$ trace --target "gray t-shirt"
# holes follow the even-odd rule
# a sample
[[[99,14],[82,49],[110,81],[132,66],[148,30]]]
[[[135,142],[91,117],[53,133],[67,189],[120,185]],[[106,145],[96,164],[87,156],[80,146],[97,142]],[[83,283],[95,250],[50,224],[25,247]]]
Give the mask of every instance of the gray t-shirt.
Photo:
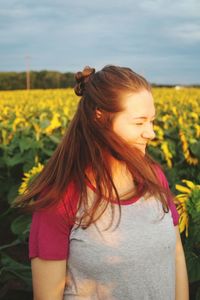
[[[67,285],[64,292],[64,300],[137,300],[175,300],[175,254],[176,236],[171,211],[165,214],[163,219],[159,220],[163,216],[163,211],[161,202],[152,197],[146,201],[143,196],[135,202],[121,205],[121,221],[118,227],[113,231],[119,216],[117,204],[116,206],[114,224],[107,231],[103,230],[109,225],[111,211],[109,207],[106,211],[96,223],[91,225],[86,229],[78,228],[74,225],[69,236],[69,255],[67,263]]]
[[[114,224],[107,231],[103,230],[109,225],[111,217],[110,206],[97,222],[86,229],[79,228],[74,224],[69,224],[65,211],[72,206],[74,214],[80,214],[82,209],[77,212],[77,205],[79,197],[79,192],[73,181],[67,188],[64,201],[60,201],[56,207],[34,212],[30,229],[29,244],[29,258],[37,257],[49,260],[67,260],[67,283],[64,291],[63,300],[120,300],[124,299],[131,300],[175,300],[175,255],[176,235],[174,226],[179,224],[179,215],[172,199],[168,198],[169,212],[165,214],[163,220],[158,219],[163,215],[163,211],[161,202],[152,197],[147,200],[143,197],[135,196],[127,200],[121,200],[121,221],[117,229],[115,226],[119,216],[118,206],[116,202]],[[158,175],[164,187],[169,188],[167,180],[164,173],[160,171]],[[89,185],[91,189],[95,192],[94,188]]]

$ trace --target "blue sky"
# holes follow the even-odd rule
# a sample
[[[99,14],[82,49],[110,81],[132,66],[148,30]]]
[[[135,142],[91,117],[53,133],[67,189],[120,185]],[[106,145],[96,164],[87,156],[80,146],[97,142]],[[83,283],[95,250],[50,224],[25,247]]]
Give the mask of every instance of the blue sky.
[[[200,83],[200,0],[194,0],[109,0],[42,0],[38,1],[28,0],[2,0],[0,7],[0,71],[21,71],[26,69],[26,56],[30,56],[29,62],[31,70],[56,70],[64,72],[82,70],[84,66],[88,65],[98,70],[107,64],[112,64],[130,67],[153,83],[178,84],[187,84]]]

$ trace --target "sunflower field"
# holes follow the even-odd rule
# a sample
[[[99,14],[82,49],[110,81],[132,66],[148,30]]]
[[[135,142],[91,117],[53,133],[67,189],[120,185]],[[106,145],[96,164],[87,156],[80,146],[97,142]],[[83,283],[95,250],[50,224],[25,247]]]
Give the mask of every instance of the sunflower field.
[[[30,263],[28,259],[28,238],[31,219],[31,215],[23,215],[11,207],[12,203],[18,194],[22,194],[30,181],[41,172],[43,167],[55,150],[66,130],[75,112],[79,99],[74,93],[73,89],[48,90],[16,91],[0,91],[0,98],[0,221],[1,234],[0,251],[0,299],[10,299],[9,292],[14,290],[19,299],[31,299],[31,276]],[[154,125],[156,137],[149,145],[147,150],[155,160],[162,164],[169,182],[170,188],[180,202],[177,208],[180,215],[179,222],[179,228],[185,252],[190,285],[190,298],[200,300],[200,89],[196,88],[153,88],[153,93],[157,115]]]

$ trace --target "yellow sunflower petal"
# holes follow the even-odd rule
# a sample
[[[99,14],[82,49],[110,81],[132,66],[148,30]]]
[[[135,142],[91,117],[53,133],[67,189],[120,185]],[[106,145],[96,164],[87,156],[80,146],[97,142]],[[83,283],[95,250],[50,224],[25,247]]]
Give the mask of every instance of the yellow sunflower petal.
[[[180,217],[179,224],[180,233],[182,233],[185,229],[187,222],[187,213],[183,213]]]
[[[187,194],[191,193],[191,190],[189,188],[182,186],[178,184],[175,185],[175,186],[177,190]]]
[[[186,237],[188,237],[188,225],[186,225]]]
[[[194,189],[195,188],[195,184],[191,181],[183,179],[182,182],[184,182],[190,189]]]
[[[185,199],[185,201],[188,197],[188,195],[186,194],[179,194],[175,196],[177,197],[175,198],[180,199]]]

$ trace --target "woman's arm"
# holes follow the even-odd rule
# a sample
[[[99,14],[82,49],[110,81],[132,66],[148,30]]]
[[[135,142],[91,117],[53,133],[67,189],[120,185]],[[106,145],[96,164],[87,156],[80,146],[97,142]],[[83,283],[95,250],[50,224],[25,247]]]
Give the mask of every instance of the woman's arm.
[[[176,300],[189,300],[189,286],[188,279],[187,270],[184,252],[181,239],[178,224],[176,227],[175,225],[176,235],[176,255],[175,253],[176,261]]]
[[[33,290],[34,300],[63,300],[63,295],[66,279],[66,260],[44,260],[37,257],[32,259],[31,260]]]

